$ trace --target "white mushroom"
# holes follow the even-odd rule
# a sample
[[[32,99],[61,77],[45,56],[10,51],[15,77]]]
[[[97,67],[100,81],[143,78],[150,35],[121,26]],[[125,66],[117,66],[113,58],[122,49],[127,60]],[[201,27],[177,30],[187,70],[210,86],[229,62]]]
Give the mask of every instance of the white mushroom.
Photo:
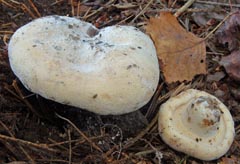
[[[159,78],[159,67],[154,44],[148,36],[136,28],[129,26],[111,26],[98,30],[92,25],[74,18],[62,16],[49,16],[34,20],[16,31],[12,37],[9,44],[9,58],[12,70],[24,85],[28,89],[46,98],[62,103],[82,108],[100,114],[121,114],[131,112],[140,108],[150,100],[156,89]]]
[[[225,154],[229,149],[233,141],[235,133],[234,127],[234,123],[231,115],[229,111],[226,106],[215,97],[203,91],[189,89],[170,99],[160,107],[159,116],[159,131],[160,135],[164,141],[171,147],[176,150],[183,152],[189,155],[202,160],[213,160],[218,158]]]

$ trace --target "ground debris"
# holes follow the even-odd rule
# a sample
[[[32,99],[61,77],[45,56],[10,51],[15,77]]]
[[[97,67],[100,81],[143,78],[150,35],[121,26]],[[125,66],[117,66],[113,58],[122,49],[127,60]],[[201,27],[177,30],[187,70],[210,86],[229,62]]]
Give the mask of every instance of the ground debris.
[[[240,82],[240,70],[239,72],[240,68],[240,50],[236,51],[235,51],[230,54],[231,55],[226,56],[221,59],[220,64],[223,65],[226,71],[231,78],[235,80]]]
[[[220,43],[227,46],[230,52],[238,50],[240,46],[240,11],[236,11],[238,12],[233,13],[228,20],[224,22],[224,24],[220,27],[216,33],[216,36],[219,42]]]

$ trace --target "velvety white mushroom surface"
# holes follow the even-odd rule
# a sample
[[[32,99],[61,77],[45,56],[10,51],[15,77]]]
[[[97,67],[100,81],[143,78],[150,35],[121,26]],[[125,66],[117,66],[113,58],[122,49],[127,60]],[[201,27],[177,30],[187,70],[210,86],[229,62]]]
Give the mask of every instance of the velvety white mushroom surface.
[[[82,108],[100,114],[121,114],[131,112],[140,108],[150,100],[156,89],[159,78],[159,67],[155,48],[153,43],[149,37],[135,27],[127,26],[111,26],[99,30],[90,24],[79,20],[79,19],[62,16],[49,16],[41,18],[35,20],[18,29],[11,38],[9,45],[9,58],[12,70],[24,85],[28,89],[46,98],[62,103]]]
[[[218,158],[224,155],[229,149],[233,141],[235,133],[234,127],[234,123],[231,115],[229,111],[226,106],[215,97],[203,91],[189,89],[170,99],[160,107],[159,116],[159,131],[160,135],[164,141],[172,148],[185,153],[196,158],[203,160],[213,160]]]

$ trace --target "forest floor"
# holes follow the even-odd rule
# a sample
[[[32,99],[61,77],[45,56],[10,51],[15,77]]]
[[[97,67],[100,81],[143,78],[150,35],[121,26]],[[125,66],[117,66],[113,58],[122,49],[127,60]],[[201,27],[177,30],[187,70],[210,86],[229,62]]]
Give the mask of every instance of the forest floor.
[[[227,45],[217,44],[214,32],[206,41],[207,56],[206,60],[208,73],[204,75],[198,75],[190,82],[167,85],[161,76],[158,89],[150,102],[138,111],[120,116],[102,116],[80,109],[50,101],[31,93],[24,88],[11,70],[8,59],[8,42],[15,31],[20,27],[36,18],[51,15],[61,15],[75,17],[93,24],[98,28],[114,25],[131,25],[139,28],[144,32],[144,28],[150,17],[156,17],[163,9],[174,13],[185,4],[185,1],[177,0],[112,0],[108,1],[102,0],[79,0],[0,0],[0,163],[11,163],[15,160],[14,164],[35,163],[98,163],[125,164],[129,163],[148,164],[156,163],[197,164],[209,164],[214,163],[229,164],[240,163],[240,80],[232,78],[220,64],[221,58],[231,53]],[[233,117],[236,134],[232,145],[228,152],[222,158],[209,162],[203,161],[173,150],[163,142],[159,135],[157,125],[157,115],[160,105],[170,97],[189,88],[203,90],[216,96],[228,107]],[[197,1],[178,16],[178,20],[185,29],[203,38],[215,29],[228,14],[240,8],[240,1],[201,1]],[[236,35],[240,36],[240,17],[238,19]],[[56,113],[61,116],[56,117]],[[238,44],[240,43],[238,36]]]

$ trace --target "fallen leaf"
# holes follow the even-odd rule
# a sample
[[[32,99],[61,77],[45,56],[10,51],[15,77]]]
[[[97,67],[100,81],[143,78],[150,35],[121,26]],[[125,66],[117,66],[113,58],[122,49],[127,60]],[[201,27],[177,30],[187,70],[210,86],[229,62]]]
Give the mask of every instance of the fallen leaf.
[[[214,90],[214,95],[218,97],[219,98],[223,99],[223,98],[225,94],[225,92],[219,89],[218,88],[215,92]]]
[[[6,163],[7,164],[27,164],[27,162],[21,161],[12,161],[14,162]]]
[[[222,72],[216,72],[213,74],[208,74],[207,76],[207,80],[208,82],[219,81],[223,78],[225,77],[225,73],[221,71]]]
[[[195,1],[192,6],[193,9],[199,9],[204,11],[202,12],[193,12],[192,17],[196,24],[197,24],[200,26],[210,25],[209,24],[209,22],[216,21],[220,21],[224,19],[224,17],[228,15],[228,11],[226,10],[226,6],[222,5],[223,4],[229,4],[230,7],[231,5],[231,11],[238,10],[238,8],[236,5],[240,4],[240,0],[230,0],[232,1],[226,0],[212,0],[210,1]]]
[[[240,68],[240,50],[236,51],[234,51],[229,55],[222,58],[220,62],[221,65],[224,66],[225,69],[229,76],[233,79],[237,81],[240,81],[240,70],[239,72]]]
[[[238,11],[236,12],[230,16],[230,18],[225,21],[223,25],[217,30],[216,35],[217,38],[219,42],[220,43],[228,46],[228,49],[231,51],[238,50],[240,46],[240,11]]]
[[[206,63],[205,65],[206,55],[205,42],[191,33],[186,31],[178,22],[176,18],[169,12],[161,12],[159,18],[151,18],[146,28],[147,33],[150,35],[154,42],[157,52],[160,63],[160,67],[163,74],[167,83],[187,81],[191,81],[195,75],[202,74],[206,74]]]
[[[221,21],[227,14],[227,12],[223,10],[221,6],[214,4],[216,5],[208,4],[194,3],[193,6],[194,9],[198,9],[207,10],[206,12],[193,12],[192,17],[196,24],[200,25],[198,26],[204,26],[209,24],[207,23],[214,20],[217,21]]]
[[[232,157],[227,158],[229,157],[223,157],[220,162],[219,164],[239,164],[239,163],[238,159],[234,156],[230,156]]]
[[[231,93],[236,100],[240,101],[240,88],[236,88],[232,87],[230,89]]]

